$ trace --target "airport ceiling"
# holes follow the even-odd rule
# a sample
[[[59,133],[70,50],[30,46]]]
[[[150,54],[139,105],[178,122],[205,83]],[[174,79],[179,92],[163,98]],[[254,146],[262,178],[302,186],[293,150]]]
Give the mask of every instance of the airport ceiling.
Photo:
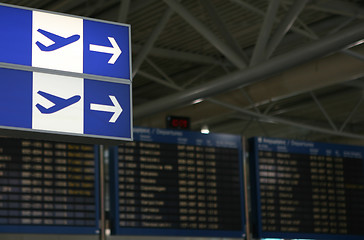
[[[21,6],[117,22],[127,23],[131,25],[134,121],[135,126],[159,127],[165,128],[167,115],[190,117],[192,130],[199,131],[203,125],[207,125],[211,132],[239,134],[247,137],[256,136],[281,137],[308,140],[364,144],[364,46],[359,44],[364,37],[364,3],[358,0],[311,0],[147,0],[4,0],[0,2]]]

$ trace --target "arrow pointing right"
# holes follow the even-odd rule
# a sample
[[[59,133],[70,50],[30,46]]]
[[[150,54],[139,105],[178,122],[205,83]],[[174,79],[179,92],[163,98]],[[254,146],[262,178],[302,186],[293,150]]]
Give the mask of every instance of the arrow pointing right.
[[[112,54],[112,56],[109,60],[108,63],[110,64],[114,64],[122,52],[119,47],[117,43],[113,37],[108,37],[109,40],[112,46],[112,47],[98,45],[90,44],[89,46],[89,50],[92,51],[106,53]]]
[[[113,104],[114,105],[109,105],[97,104],[91,103],[90,106],[90,110],[99,111],[109,112],[113,112],[114,113],[110,119],[109,122],[114,124],[122,112],[123,110],[120,105],[115,96],[109,95],[109,97],[111,100]]]

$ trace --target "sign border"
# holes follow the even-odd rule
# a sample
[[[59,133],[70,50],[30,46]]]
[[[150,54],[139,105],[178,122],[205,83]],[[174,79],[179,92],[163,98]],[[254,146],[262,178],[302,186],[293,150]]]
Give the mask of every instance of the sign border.
[[[129,48],[129,73],[130,79],[126,79],[106,76],[89,74],[72,72],[68,71],[55,70],[44,68],[30,66],[3,62],[0,62],[0,68],[2,68],[32,72],[38,72],[51,74],[63,76],[68,76],[99,81],[126,84],[130,86],[130,130],[130,137],[119,137],[98,135],[86,134],[82,134],[63,132],[52,131],[13,127],[5,126],[0,126],[0,129],[8,130],[12,131],[15,130],[22,131],[30,133],[53,134],[57,136],[62,136],[79,137],[99,139],[107,140],[124,141],[133,141],[133,114],[132,91],[132,67],[131,40],[131,28],[130,24],[127,24],[85,17],[62,13],[54,12],[46,10],[32,8],[3,3],[0,3],[0,6],[25,10],[42,12],[50,14],[65,16],[92,21],[127,27],[128,28]]]

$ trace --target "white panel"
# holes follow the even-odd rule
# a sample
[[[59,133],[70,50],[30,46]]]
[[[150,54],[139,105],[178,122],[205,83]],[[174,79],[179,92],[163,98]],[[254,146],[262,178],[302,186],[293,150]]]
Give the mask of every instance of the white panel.
[[[83,134],[84,110],[84,82],[82,78],[69,77],[35,72],[33,74],[33,88],[32,123],[32,128],[34,129],[65,132]],[[37,103],[45,109],[54,110],[58,110],[54,112],[44,113],[37,107]],[[52,102],[52,97],[48,98],[44,96],[44,93],[59,97],[55,103]],[[59,106],[64,104],[61,109],[51,108],[58,104]],[[72,98],[78,100],[72,102]],[[80,96],[79,100],[76,99]]]
[[[65,16],[35,11],[33,11],[32,47],[32,66],[57,70],[61,70],[82,73],[83,71],[83,20],[80,18],[76,18]],[[43,49],[36,43],[46,46]],[[60,37],[53,37],[52,34],[58,35]],[[51,34],[48,34],[43,31],[45,31]]]

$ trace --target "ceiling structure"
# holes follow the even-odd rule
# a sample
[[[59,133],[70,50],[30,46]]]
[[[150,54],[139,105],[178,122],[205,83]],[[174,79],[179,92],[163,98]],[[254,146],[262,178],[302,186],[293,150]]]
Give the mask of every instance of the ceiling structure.
[[[165,128],[167,115],[183,116],[191,118],[191,130],[199,131],[206,124],[212,132],[239,134],[247,137],[256,136],[280,137],[307,140],[364,144],[364,45],[360,44],[364,36],[364,4],[358,0],[206,0],[3,0],[4,3],[117,22],[127,23],[131,25],[134,125]]]

